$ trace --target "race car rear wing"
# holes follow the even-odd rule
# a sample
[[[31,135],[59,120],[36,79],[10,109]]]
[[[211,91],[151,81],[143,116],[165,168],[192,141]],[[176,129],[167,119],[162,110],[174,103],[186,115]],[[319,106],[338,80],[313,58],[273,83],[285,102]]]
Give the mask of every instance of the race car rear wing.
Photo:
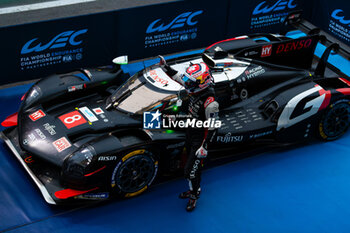
[[[322,30],[314,25],[310,22],[306,20],[301,17],[302,11],[296,11],[290,13],[285,19],[283,23],[283,27],[280,33],[284,35],[291,29],[297,29],[303,32],[308,35],[320,35],[320,43],[327,47],[322,55],[317,66],[315,70],[315,75],[323,76],[327,67],[334,71],[336,73],[343,76],[347,76],[336,67],[329,63],[328,62],[328,58],[331,53],[334,52],[338,54],[344,58],[350,61],[350,46],[349,46],[328,33]]]
[[[287,29],[291,27],[297,29],[303,32],[308,35],[313,35],[317,34],[322,36],[322,38],[320,42],[326,46],[327,47],[331,46],[332,44],[336,44],[340,45],[336,52],[348,60],[350,60],[350,46],[347,45],[326,32],[317,27],[310,22],[306,20],[301,17],[302,13],[302,11],[294,11],[289,14],[286,18],[283,24],[283,27],[280,33],[281,34],[285,35],[286,32],[291,31]]]

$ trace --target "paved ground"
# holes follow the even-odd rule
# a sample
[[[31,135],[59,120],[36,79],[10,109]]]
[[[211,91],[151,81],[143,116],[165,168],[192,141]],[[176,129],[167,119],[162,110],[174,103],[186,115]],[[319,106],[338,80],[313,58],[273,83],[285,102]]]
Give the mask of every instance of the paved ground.
[[[108,0],[96,0],[91,2],[81,3],[70,5],[36,10],[22,11],[15,13],[11,13],[1,14],[1,10],[10,7],[17,7],[20,11],[22,5],[29,5],[39,3],[43,3],[59,1],[59,0],[52,1],[44,0],[0,0],[0,27],[27,23],[73,16],[114,10],[148,5],[175,1],[177,0]]]

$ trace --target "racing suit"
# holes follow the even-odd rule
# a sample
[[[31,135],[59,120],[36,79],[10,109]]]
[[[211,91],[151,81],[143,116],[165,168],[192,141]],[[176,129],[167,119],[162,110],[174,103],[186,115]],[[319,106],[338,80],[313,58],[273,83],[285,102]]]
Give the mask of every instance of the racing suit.
[[[203,146],[207,151],[207,145],[214,137],[216,132],[215,128],[188,128],[186,131],[186,139],[187,159],[184,170],[184,174],[185,178],[189,180],[189,187],[192,195],[198,198],[200,188],[201,176],[201,171],[203,164],[203,159],[207,156],[198,156],[198,150]],[[219,110],[219,104],[215,100],[215,93],[213,87],[209,87],[197,93],[189,95],[188,113],[192,119],[200,120],[203,121],[216,118],[218,114]],[[165,73],[175,81],[183,85],[182,76],[176,70],[172,69],[169,65],[165,64],[166,65],[161,66]]]

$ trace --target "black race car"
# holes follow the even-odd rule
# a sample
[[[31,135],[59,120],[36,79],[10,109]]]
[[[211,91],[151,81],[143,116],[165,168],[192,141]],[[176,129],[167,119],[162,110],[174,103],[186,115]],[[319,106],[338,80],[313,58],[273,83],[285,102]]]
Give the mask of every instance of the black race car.
[[[2,132],[1,136],[30,175],[41,191],[46,201],[51,204],[74,203],[81,201],[107,199],[117,196],[131,197],[140,194],[150,186],[158,174],[168,173],[182,168],[185,140],[184,131],[178,128],[166,128],[167,121],[163,121],[163,128],[158,129],[153,121],[159,119],[157,115],[147,123],[144,116],[150,114],[177,115],[186,111],[186,96],[182,87],[167,76],[157,64],[140,71],[130,77],[117,67],[80,70],[62,75],[54,75],[36,82],[25,95],[18,113],[9,116],[1,125],[10,127]],[[316,29],[307,28],[308,24],[299,18],[296,13],[287,17],[287,23],[304,29],[310,34],[294,40],[283,35],[261,34],[238,37],[216,43],[208,47],[203,53],[168,60],[168,64],[181,72],[192,63],[204,61],[211,69],[220,108],[219,119],[222,124],[210,146],[212,158],[216,155],[231,155],[241,148],[270,143],[293,143],[303,141],[315,136],[325,140],[335,140],[347,131],[349,125],[350,101],[350,81],[334,73],[326,78],[324,74],[326,69],[332,68],[327,63],[327,59],[332,49],[344,54],[349,54],[332,43],[325,51],[316,68],[312,68],[315,49],[319,41],[330,44]],[[183,103],[180,107],[178,102],[179,98],[183,99]]]

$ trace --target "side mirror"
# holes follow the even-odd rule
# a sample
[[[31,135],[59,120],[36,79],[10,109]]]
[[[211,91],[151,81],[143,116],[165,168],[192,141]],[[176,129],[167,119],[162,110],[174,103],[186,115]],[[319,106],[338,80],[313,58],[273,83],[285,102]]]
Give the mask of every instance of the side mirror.
[[[112,62],[117,65],[124,65],[128,64],[128,56],[126,55],[122,56],[121,56],[114,58]]]

